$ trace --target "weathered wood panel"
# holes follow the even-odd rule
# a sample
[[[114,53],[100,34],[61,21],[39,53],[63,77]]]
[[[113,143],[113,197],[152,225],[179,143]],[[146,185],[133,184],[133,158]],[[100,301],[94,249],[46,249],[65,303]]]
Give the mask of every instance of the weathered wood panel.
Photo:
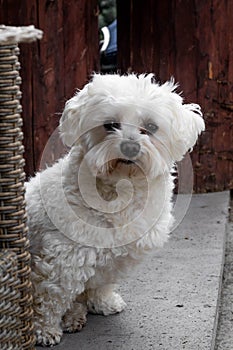
[[[186,102],[197,102],[201,105],[204,112],[207,129],[200,139],[192,155],[195,177],[195,191],[200,192],[229,189],[233,187],[233,14],[233,1],[209,0],[204,1],[200,0],[147,0],[141,1],[128,0],[118,2],[118,62],[120,71],[154,72],[159,80],[164,81],[173,76],[180,84]]]
[[[25,153],[27,174],[33,174],[39,167],[44,148],[49,137],[57,126],[59,118],[66,100],[71,97],[77,88],[82,88],[94,70],[98,70],[99,64],[98,39],[98,25],[97,0],[42,0],[38,1],[32,0],[1,0],[0,23],[7,25],[24,25],[33,24],[45,32],[42,40],[29,46],[25,44],[20,45],[22,69],[21,75],[23,80],[22,86],[23,96],[22,102],[23,108]],[[56,158],[60,152],[59,145],[55,141],[50,145],[52,158]]]

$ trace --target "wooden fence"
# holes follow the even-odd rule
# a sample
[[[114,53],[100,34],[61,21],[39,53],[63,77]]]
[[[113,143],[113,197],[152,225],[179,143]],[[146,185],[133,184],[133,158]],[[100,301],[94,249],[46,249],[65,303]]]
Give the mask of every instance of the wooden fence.
[[[142,72],[154,72],[158,79],[163,82],[173,76],[179,83],[187,102],[198,102],[202,107],[206,123],[206,131],[201,137],[197,146],[192,154],[195,178],[194,188],[196,192],[216,191],[233,188],[233,1],[229,0],[224,1],[214,0],[159,0],[155,1],[151,0],[138,1],[134,0],[118,1],[118,62],[121,72],[131,71]]]
[[[195,179],[194,188],[196,192],[214,191],[233,188],[233,41],[233,1],[205,0],[146,0],[142,1],[130,0],[118,0],[118,65],[122,73],[129,71],[142,72],[154,72],[160,81],[165,81],[173,75],[179,83],[187,102],[197,102],[202,106],[207,127],[192,155]],[[31,175],[39,167],[41,156],[48,138],[56,127],[65,102],[74,92],[76,88],[81,88],[88,79],[91,73],[99,69],[98,30],[98,0],[19,0],[1,0],[0,22],[9,25],[24,25],[33,24],[44,31],[44,37],[41,42],[29,46],[25,44],[21,46],[23,105],[25,144],[26,172]],[[56,159],[56,150],[54,146],[53,155]]]

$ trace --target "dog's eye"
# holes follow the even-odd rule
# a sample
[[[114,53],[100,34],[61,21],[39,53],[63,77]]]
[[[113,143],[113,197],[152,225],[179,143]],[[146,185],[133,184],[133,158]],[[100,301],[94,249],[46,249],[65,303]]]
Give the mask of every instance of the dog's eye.
[[[150,122],[146,124],[145,124],[143,128],[140,129],[141,134],[153,134],[158,130],[158,126],[155,124]]]
[[[106,130],[110,132],[115,131],[117,129],[121,129],[121,124],[118,122],[112,121],[108,121],[103,124],[105,125],[103,125]]]

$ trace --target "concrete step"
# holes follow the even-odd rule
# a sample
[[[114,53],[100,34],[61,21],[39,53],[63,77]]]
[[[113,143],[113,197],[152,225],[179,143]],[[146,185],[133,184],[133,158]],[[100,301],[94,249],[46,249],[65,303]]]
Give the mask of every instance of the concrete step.
[[[232,212],[232,220],[228,223],[227,228],[227,239],[226,246],[225,263],[223,277],[223,282],[220,301],[219,315],[219,319],[216,339],[215,346],[215,350],[233,350],[233,210]],[[233,209],[233,205],[231,208]]]
[[[118,349],[131,350],[213,350],[215,342],[220,291],[223,268],[227,217],[229,201],[229,192],[193,195],[189,209],[180,225],[171,235],[170,241],[161,249],[155,251],[153,255],[147,256],[142,265],[138,267],[127,280],[123,281],[120,289],[121,293],[128,305],[125,311],[120,314],[106,317],[100,316],[88,315],[88,324],[80,333],[70,334],[65,334],[61,343],[56,346],[56,350],[62,349],[67,350],[114,350]],[[183,196],[180,200],[187,203],[187,198]]]

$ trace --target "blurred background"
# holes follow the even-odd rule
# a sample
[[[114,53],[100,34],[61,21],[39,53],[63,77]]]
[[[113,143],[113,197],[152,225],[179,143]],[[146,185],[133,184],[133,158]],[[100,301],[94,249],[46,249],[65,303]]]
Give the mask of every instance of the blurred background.
[[[203,110],[207,128],[201,137],[191,156],[194,170],[194,191],[199,193],[233,189],[233,2],[229,0],[222,1],[216,0],[146,0],[142,1],[130,0],[39,0],[0,0],[0,24],[17,26],[33,24],[44,32],[43,39],[34,44],[20,44],[21,76],[23,80],[21,89],[23,93],[22,103],[23,107],[25,154],[26,162],[26,172],[28,176],[32,175],[38,170],[45,145],[56,128],[66,100],[70,98],[78,88],[82,88],[94,71],[123,73],[130,72],[153,72],[159,82],[164,82],[174,76],[180,85],[179,90],[185,98],[185,102],[195,102],[200,104]],[[56,159],[60,152],[59,144],[51,142],[51,158]]]

